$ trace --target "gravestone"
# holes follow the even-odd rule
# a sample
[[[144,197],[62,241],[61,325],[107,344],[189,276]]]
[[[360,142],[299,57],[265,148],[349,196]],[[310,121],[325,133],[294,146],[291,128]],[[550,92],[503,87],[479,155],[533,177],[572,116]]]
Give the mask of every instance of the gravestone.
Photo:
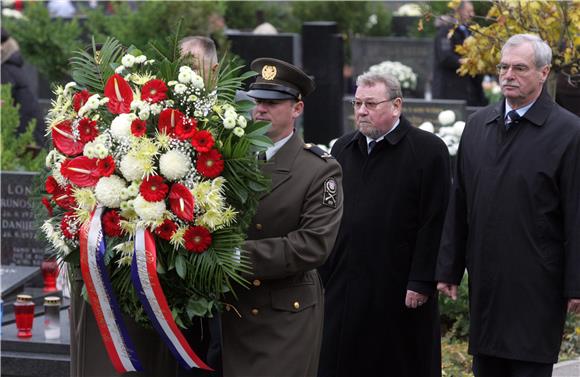
[[[432,80],[433,55],[433,38],[382,37],[354,37],[351,42],[352,60],[354,78],[368,70],[373,65],[378,64],[384,61],[397,61],[411,68],[417,75],[417,88],[410,94],[415,98],[424,98],[426,91],[430,91],[430,84]]]
[[[38,230],[31,198],[33,190],[33,183],[38,174],[23,172],[1,172],[1,238],[2,246],[1,265],[40,266],[45,256],[46,245],[35,237]]]

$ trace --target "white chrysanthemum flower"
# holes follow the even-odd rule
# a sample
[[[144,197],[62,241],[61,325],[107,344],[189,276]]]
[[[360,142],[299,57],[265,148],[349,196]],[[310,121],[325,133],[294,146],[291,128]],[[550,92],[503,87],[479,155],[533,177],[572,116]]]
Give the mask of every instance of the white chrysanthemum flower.
[[[102,159],[108,156],[109,155],[109,151],[103,144],[99,143],[98,143],[94,145],[94,154],[95,154],[97,158]]]
[[[162,105],[161,105],[157,103],[155,104],[151,104],[150,107],[149,106],[152,115],[156,115],[160,114],[160,113],[163,109]]]
[[[142,64],[146,62],[147,58],[145,55],[140,55],[136,57],[135,58],[135,63],[140,64]]]
[[[454,131],[457,136],[461,136],[465,127],[465,122],[463,121],[458,121],[454,123],[452,127]]]
[[[147,105],[146,107],[142,107],[139,112],[138,116],[140,120],[146,120],[149,118],[150,114],[150,109]]]
[[[160,220],[163,216],[166,209],[165,201],[149,202],[140,195],[139,194],[133,202],[134,209],[141,219],[147,221],[156,221]]]
[[[171,150],[161,156],[159,160],[160,171],[162,175],[168,179],[168,180],[173,181],[180,179],[187,175],[191,167],[191,163],[188,157],[178,150]]]
[[[83,155],[89,158],[95,158],[96,156],[95,149],[95,145],[93,142],[90,142],[86,143],[83,149]]]
[[[432,133],[435,131],[434,128],[433,124],[430,122],[424,122],[418,127],[421,129]]]
[[[149,65],[154,63],[155,61],[155,59],[150,59],[146,61],[142,64],[145,65]]]
[[[133,111],[137,110],[138,109],[142,106],[143,102],[143,101],[137,99],[133,99],[130,105],[130,109]]]
[[[134,56],[130,54],[127,54],[122,57],[121,62],[124,66],[129,68],[133,66],[135,63],[135,58]]]
[[[235,127],[236,125],[236,120],[237,119],[229,117],[231,118],[226,118],[223,120],[224,128],[229,129],[231,129]]]
[[[78,188],[74,190],[74,196],[77,203],[79,209],[90,212],[94,209],[97,203],[95,195],[93,191],[89,188]]]
[[[235,127],[233,130],[233,132],[236,136],[241,137],[245,134],[245,132],[243,128],[239,127]]]
[[[47,155],[45,159],[45,164],[46,168],[51,169],[52,166],[54,162],[55,152],[55,151],[53,148]]]
[[[98,108],[100,104],[100,96],[97,94],[95,94],[88,98],[88,99],[86,103],[80,108],[78,113],[81,117],[89,111],[98,109]]]
[[[224,118],[232,118],[236,119],[238,115],[234,109],[230,107],[231,108],[227,108],[224,113]]]
[[[198,98],[197,96],[192,94],[193,95],[191,95],[186,99],[190,102],[195,102]]]
[[[223,223],[223,213],[215,209],[210,209],[202,215],[196,219],[196,224],[203,226],[207,228],[212,232],[218,229]]]
[[[194,88],[203,89],[204,87],[204,82],[202,77],[196,74],[194,74],[191,79],[191,83]]]
[[[247,124],[247,120],[243,115],[239,115],[237,119],[237,124],[242,128],[246,128]]]
[[[121,74],[125,69],[125,66],[123,65],[118,66],[115,70],[115,73],[117,74]]]
[[[441,112],[440,112],[438,116],[438,120],[441,125],[444,126],[451,125],[456,119],[455,113],[451,110],[445,110]]]
[[[143,165],[140,160],[129,154],[123,157],[120,164],[119,168],[125,179],[129,181],[133,181],[142,179],[145,173]]]
[[[192,68],[186,65],[184,65],[179,67],[179,73],[187,71],[188,72],[193,72]]]
[[[105,97],[99,100],[99,106],[101,106],[108,103],[109,102],[109,98],[107,97]]]
[[[187,70],[180,70],[179,74],[178,75],[178,81],[181,83],[186,84],[192,81],[192,76],[193,76],[191,71]]]
[[[178,82],[175,80],[171,80],[167,82],[167,86],[173,86],[177,84]]]
[[[188,88],[184,85],[180,83],[176,83],[178,84],[175,84],[174,91],[177,94],[183,94],[187,89]]]
[[[109,208],[119,208],[121,201],[121,194],[122,190],[127,186],[124,180],[118,176],[114,175],[109,176],[111,177],[104,177],[100,178],[95,188],[95,194],[98,202]]]
[[[131,136],[131,122],[135,119],[135,115],[131,113],[130,114],[124,113],[114,118],[111,124],[110,130],[113,137],[118,140],[125,137]]]

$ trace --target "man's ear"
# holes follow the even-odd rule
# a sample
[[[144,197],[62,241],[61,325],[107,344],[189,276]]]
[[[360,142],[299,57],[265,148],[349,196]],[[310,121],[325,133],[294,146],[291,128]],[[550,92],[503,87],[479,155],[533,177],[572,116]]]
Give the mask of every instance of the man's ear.
[[[295,119],[299,117],[302,113],[304,108],[304,103],[303,101],[299,101],[295,103],[294,103],[292,107],[292,115],[293,119]]]
[[[217,68],[218,70],[219,65],[218,63],[214,63],[211,67],[211,71],[214,73],[217,73]]]

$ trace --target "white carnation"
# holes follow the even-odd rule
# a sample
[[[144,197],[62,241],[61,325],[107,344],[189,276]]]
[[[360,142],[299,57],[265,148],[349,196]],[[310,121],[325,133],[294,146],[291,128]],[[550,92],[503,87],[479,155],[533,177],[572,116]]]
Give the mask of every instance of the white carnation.
[[[446,110],[439,113],[438,118],[439,123],[443,126],[451,125],[455,120],[456,118],[455,113],[451,110]]]
[[[223,122],[224,126],[224,128],[229,129],[231,129],[235,127],[236,125],[236,119],[234,118],[228,117],[230,118],[225,118]]]
[[[110,129],[113,136],[117,140],[131,135],[131,123],[135,118],[135,114],[129,114],[123,113],[125,114],[120,114],[112,121]]]
[[[430,122],[424,122],[418,127],[421,129],[432,133],[435,131],[434,128],[433,124]]]
[[[196,74],[194,74],[191,79],[192,86],[196,88],[200,89],[204,88],[204,82],[202,77]]]
[[[235,127],[233,130],[233,132],[236,136],[241,137],[244,135],[245,131],[240,127]]]
[[[247,125],[247,120],[244,116],[240,115],[237,119],[237,121],[238,125],[242,128],[245,128]]]
[[[125,54],[127,55],[124,55],[121,61],[121,62],[124,66],[129,68],[133,66],[135,63],[135,58],[134,56],[130,54]]]
[[[120,164],[120,170],[124,177],[129,181],[133,181],[141,179],[144,176],[145,172],[142,165],[139,160],[132,156],[133,155],[128,154],[123,157]]]
[[[177,150],[171,150],[164,154],[160,157],[159,162],[160,170],[161,174],[169,180],[174,181],[183,178],[189,171],[191,167],[191,163],[189,158],[181,152]]]
[[[181,83],[186,84],[192,81],[192,72],[187,70],[180,70],[179,74],[178,75],[178,81]]]
[[[121,178],[115,175],[108,177],[104,177],[100,178],[95,188],[95,194],[98,202],[109,208],[119,208],[121,201],[121,195],[122,191],[126,186],[125,181]]]
[[[141,219],[147,221],[156,221],[161,219],[166,209],[165,201],[162,200],[157,202],[149,202],[140,195],[139,194],[133,202],[134,209]]]

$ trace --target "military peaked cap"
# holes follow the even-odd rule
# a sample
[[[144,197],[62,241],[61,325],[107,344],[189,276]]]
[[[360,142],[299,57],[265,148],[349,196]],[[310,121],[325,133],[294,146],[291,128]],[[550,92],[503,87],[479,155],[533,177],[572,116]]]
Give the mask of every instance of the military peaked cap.
[[[311,93],[315,88],[314,80],[297,67],[283,61],[271,58],[257,58],[251,64],[251,69],[259,73],[255,82],[250,85],[250,89],[247,93],[251,98],[267,100],[292,99],[302,100],[303,97]]]

